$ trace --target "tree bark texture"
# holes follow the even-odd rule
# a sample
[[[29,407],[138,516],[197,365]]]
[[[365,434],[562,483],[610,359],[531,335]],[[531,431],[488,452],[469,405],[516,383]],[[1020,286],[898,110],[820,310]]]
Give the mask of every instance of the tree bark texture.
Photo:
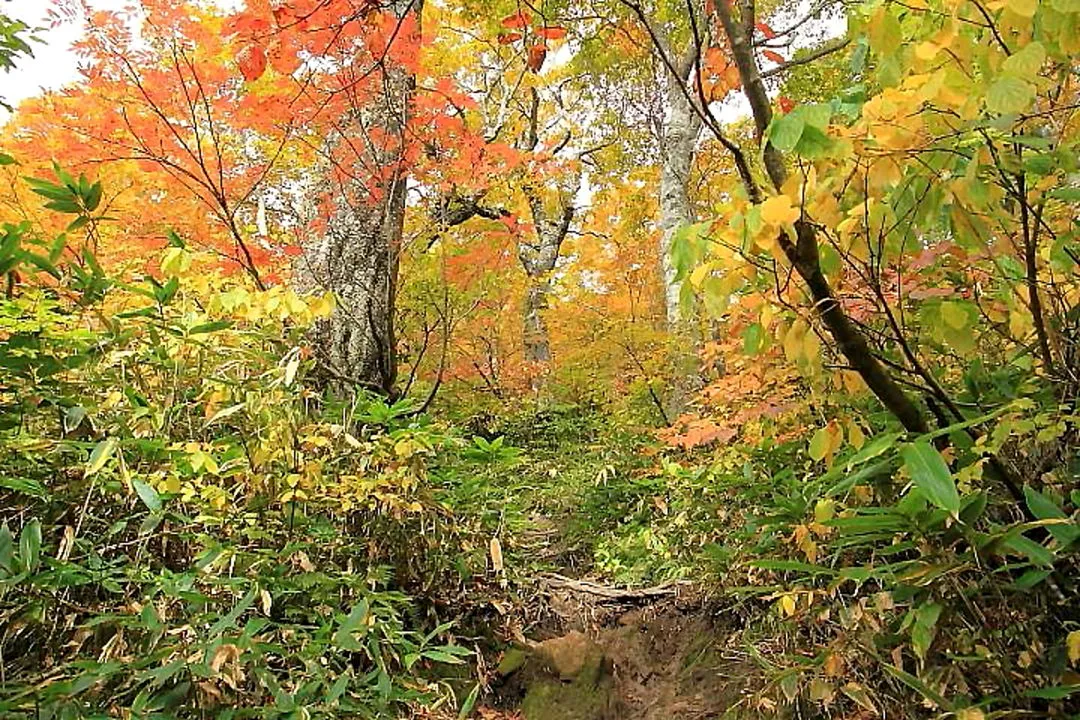
[[[580,185],[581,176],[577,171],[555,178],[555,203],[545,203],[545,198],[538,188],[526,185],[525,191],[536,232],[531,238],[518,240],[518,255],[529,281],[523,312],[523,336],[525,361],[535,363],[549,363],[552,358],[548,330],[544,317],[551,293],[551,275],[555,268],[562,244],[566,237],[574,216],[574,197]]]
[[[331,316],[317,322],[309,337],[326,381],[341,392],[361,387],[392,396],[397,372],[394,314],[398,266],[405,211],[407,170],[404,166],[405,136],[416,80],[406,68],[390,63],[388,53],[379,53],[383,56],[377,91],[340,119],[328,145],[328,157],[336,158],[346,151],[347,161],[329,160],[323,184],[324,204],[320,209],[326,227],[304,245],[298,268],[298,285],[310,291],[331,291],[337,304]],[[395,0],[384,8],[402,20],[415,15],[417,35],[402,33],[393,40],[397,43],[418,43],[419,23],[423,0]]]

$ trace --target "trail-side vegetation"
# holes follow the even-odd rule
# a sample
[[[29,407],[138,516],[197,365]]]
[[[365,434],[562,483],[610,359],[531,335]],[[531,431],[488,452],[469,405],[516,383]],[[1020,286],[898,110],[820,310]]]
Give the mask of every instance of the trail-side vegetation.
[[[0,718],[57,720],[103,718],[631,718],[1069,718],[1080,712],[1080,464],[1080,284],[1077,54],[1080,50],[1080,6],[1072,0],[931,0],[815,4],[732,2],[410,2],[141,0],[130,13],[59,1],[55,18],[84,24],[79,82],[20,103],[0,137]],[[30,63],[38,30],[0,14],[0,67]]]

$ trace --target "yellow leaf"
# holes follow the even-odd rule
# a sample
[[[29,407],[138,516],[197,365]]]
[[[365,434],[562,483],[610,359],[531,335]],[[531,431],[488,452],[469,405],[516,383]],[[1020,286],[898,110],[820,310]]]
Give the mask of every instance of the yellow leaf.
[[[863,446],[865,442],[865,435],[857,423],[853,421],[850,421],[848,427],[848,434],[849,442],[856,451],[860,450]]]
[[[1080,630],[1070,632],[1066,640],[1069,660],[1074,664],[1080,663]]]
[[[925,41],[916,46],[915,50],[915,54],[920,60],[927,61],[933,60],[941,49],[937,44],[930,41]]]
[[[763,221],[772,226],[782,226],[794,223],[798,220],[801,214],[800,210],[792,205],[790,198],[785,195],[776,195],[765,201],[761,206],[761,217]]]
[[[706,263],[696,267],[690,276],[690,283],[696,288],[700,288],[705,278],[709,276],[713,269],[711,263]]]
[[[835,501],[823,498],[817,501],[814,511],[815,519],[818,523],[823,523],[832,519],[835,515]]]
[[[940,307],[940,311],[942,318],[947,325],[957,330],[962,330],[967,326],[969,317],[967,312],[962,304],[954,302],[943,302]]]
[[[831,702],[835,694],[835,690],[831,684],[819,678],[814,678],[810,684],[809,693],[810,699],[818,702],[827,703]]]
[[[957,720],[984,720],[985,717],[983,712],[977,708],[964,708],[956,712],[955,716]]]
[[[780,599],[780,605],[783,613],[787,616],[793,616],[796,610],[796,600],[794,596],[790,594],[785,594]]]

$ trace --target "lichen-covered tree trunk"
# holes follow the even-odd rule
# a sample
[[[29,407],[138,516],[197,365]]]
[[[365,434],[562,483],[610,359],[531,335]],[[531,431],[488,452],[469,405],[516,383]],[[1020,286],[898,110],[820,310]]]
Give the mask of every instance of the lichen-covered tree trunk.
[[[550,279],[546,273],[536,277],[530,275],[524,306],[524,324],[523,333],[525,362],[548,364],[552,358],[548,331],[544,316],[549,304],[551,289]]]
[[[407,68],[392,64],[392,52],[378,52],[383,67],[373,92],[340,120],[328,144],[327,175],[323,183],[323,229],[305,245],[298,267],[299,284],[309,289],[333,292],[337,304],[331,316],[316,323],[310,338],[323,375],[330,385],[342,391],[362,387],[393,396],[396,377],[394,314],[399,257],[404,222],[407,170],[404,166],[406,129],[416,80]],[[417,43],[422,0],[395,0],[383,7],[401,19],[415,15],[415,33],[399,33],[393,43]]]
[[[520,240],[518,246],[519,258],[529,279],[529,285],[525,299],[523,335],[526,362],[546,364],[551,360],[550,340],[544,314],[548,307],[551,293],[551,277],[574,215],[573,199],[580,185],[581,177],[579,173],[570,173],[555,180],[555,197],[546,199],[536,187],[526,186],[525,191],[535,227],[533,238]]]
[[[672,338],[674,379],[663,410],[670,421],[683,414],[691,397],[700,386],[700,369],[698,360],[699,336],[695,329],[692,314],[685,309],[681,298],[683,289],[672,254],[672,249],[679,230],[695,221],[689,190],[690,177],[697,141],[702,128],[702,121],[687,95],[695,57],[694,53],[688,52],[674,69],[677,74],[666,72],[665,95],[665,114],[662,128],[659,212],[661,273],[663,282],[666,329]]]
[[[677,269],[672,258],[672,246],[679,228],[694,222],[694,214],[689,193],[690,176],[697,140],[702,128],[701,118],[691,105],[684,88],[690,86],[691,63],[684,60],[678,70],[680,77],[673,77],[669,71],[665,91],[665,113],[661,142],[661,163],[659,221],[661,232],[661,266],[664,283],[665,315],[669,331],[680,332],[686,320],[680,300],[682,284],[677,278]]]

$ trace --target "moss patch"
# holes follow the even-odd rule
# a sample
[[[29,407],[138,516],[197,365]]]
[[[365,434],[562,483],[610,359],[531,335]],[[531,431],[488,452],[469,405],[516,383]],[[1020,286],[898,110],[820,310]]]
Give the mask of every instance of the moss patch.
[[[522,706],[522,710],[526,720],[609,720],[616,717],[613,713],[613,683],[601,653],[595,653],[588,657],[576,677],[570,682],[564,682],[548,677],[535,678],[530,684]]]

